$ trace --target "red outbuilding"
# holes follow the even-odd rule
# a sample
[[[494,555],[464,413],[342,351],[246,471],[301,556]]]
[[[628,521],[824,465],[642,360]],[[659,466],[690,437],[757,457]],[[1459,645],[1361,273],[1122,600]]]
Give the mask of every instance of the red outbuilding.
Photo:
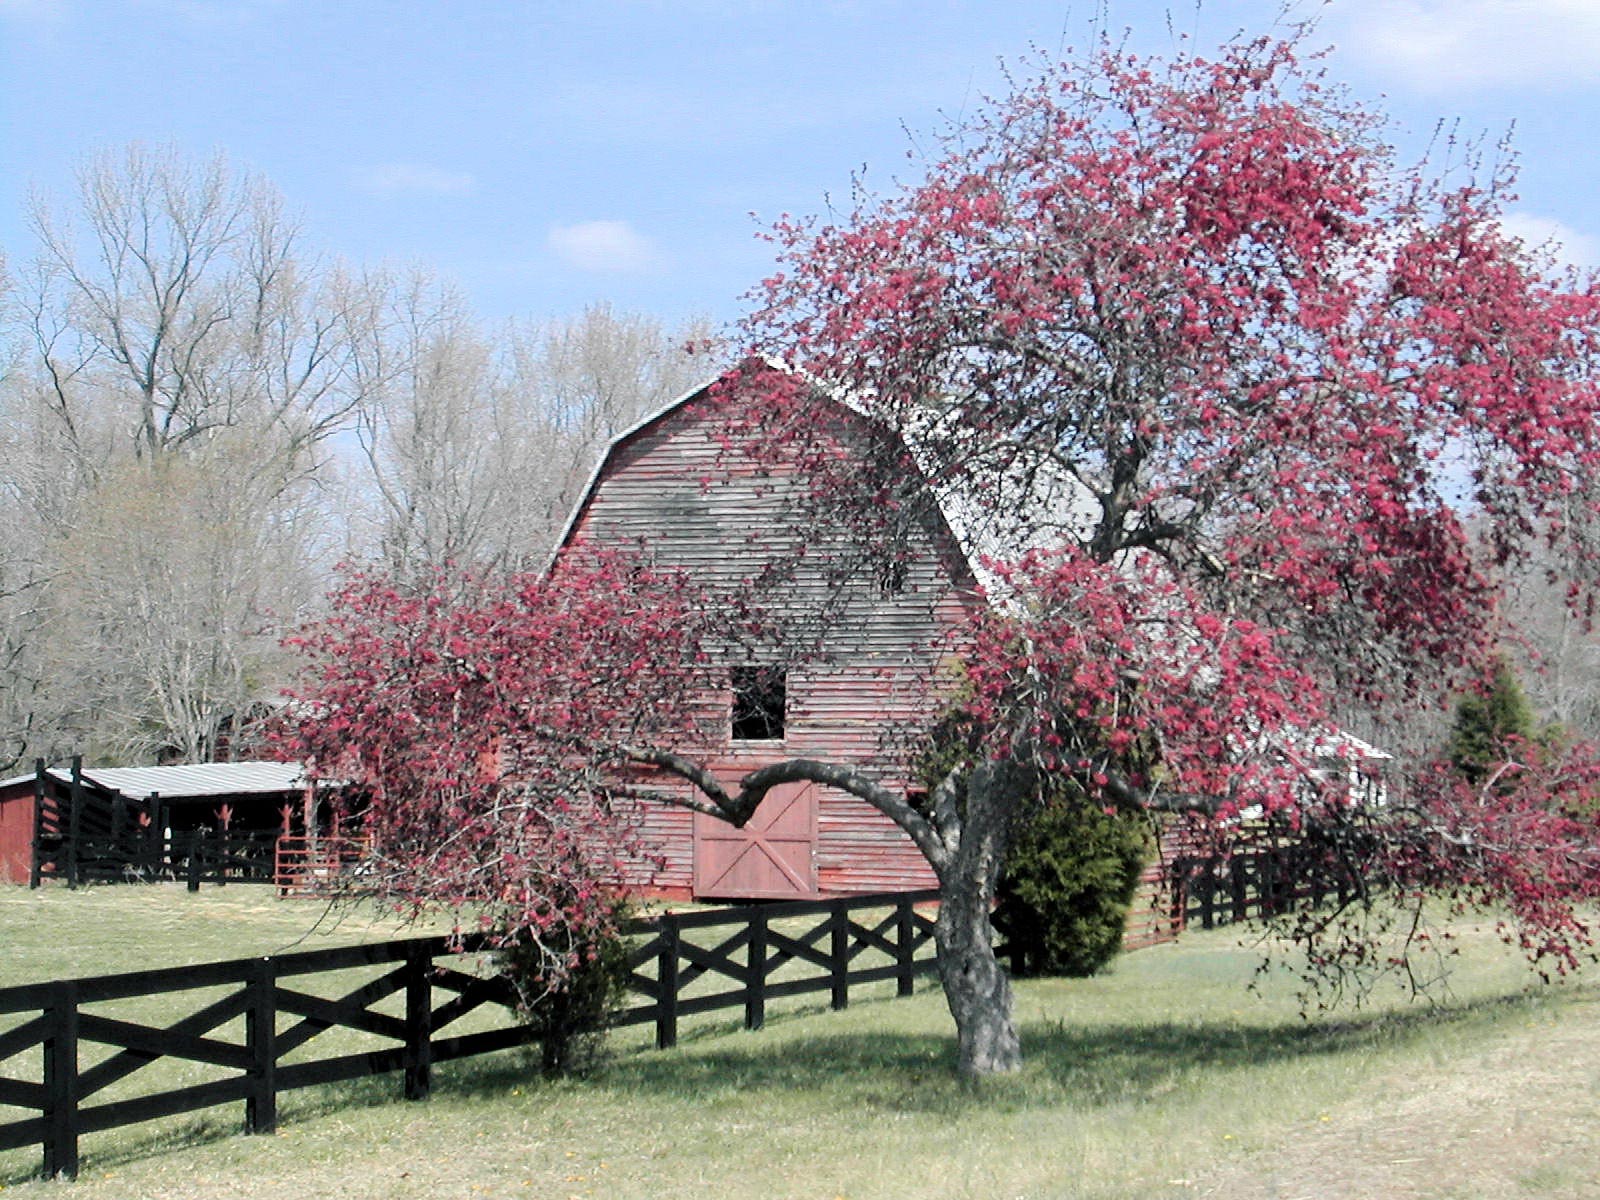
[[[306,784],[303,767],[296,763],[251,761],[138,767],[53,767],[0,781],[0,883],[38,883],[41,879],[106,880],[156,876],[173,870],[197,833],[256,844],[263,864],[258,876],[271,879],[272,848],[282,829],[301,826],[316,801],[317,790]]]

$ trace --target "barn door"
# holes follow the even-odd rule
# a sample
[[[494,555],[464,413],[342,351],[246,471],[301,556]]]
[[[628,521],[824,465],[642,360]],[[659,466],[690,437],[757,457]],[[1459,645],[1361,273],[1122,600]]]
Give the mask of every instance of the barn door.
[[[818,790],[815,784],[805,782],[775,787],[764,799],[749,823],[742,830],[702,814],[695,814],[694,892],[697,897],[728,899],[814,898],[817,894],[815,859]]]

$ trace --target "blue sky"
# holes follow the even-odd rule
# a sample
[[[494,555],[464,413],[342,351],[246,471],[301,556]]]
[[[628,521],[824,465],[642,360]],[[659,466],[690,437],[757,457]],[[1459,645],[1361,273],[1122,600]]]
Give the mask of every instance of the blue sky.
[[[189,0],[0,0],[0,244],[15,264],[29,252],[24,215],[29,188],[63,197],[89,154],[133,140],[174,145],[201,159],[217,151],[273,180],[301,218],[310,247],[361,263],[425,263],[458,283],[485,318],[561,316],[598,299],[674,321],[696,313],[728,321],[770,262],[757,231],[781,212],[815,213],[861,169],[881,186],[915,171],[905,157],[914,142],[1002,86],[999,61],[1084,43],[1099,3],[1033,0]],[[1572,260],[1600,266],[1600,173],[1594,149],[1600,106],[1600,0],[1340,0],[1295,5],[1297,14],[1322,13],[1319,41],[1334,45],[1332,72],[1398,120],[1397,143],[1414,156],[1442,117],[1495,139],[1514,124],[1524,172],[1515,228],[1532,236],[1558,235]],[[1173,24],[1209,47],[1237,29],[1266,30],[1280,7],[1276,0],[1175,0]],[[1170,46],[1165,2],[1103,0],[1108,22],[1147,51]]]

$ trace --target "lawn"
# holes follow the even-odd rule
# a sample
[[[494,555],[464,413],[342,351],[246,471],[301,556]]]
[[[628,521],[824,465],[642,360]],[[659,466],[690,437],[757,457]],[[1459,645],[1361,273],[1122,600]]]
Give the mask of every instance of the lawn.
[[[57,884],[35,890],[0,885],[0,935],[6,950],[0,958],[0,987],[58,978],[181,965],[394,938],[433,930],[406,930],[377,912],[332,912],[315,900],[279,901],[273,888],[257,884],[210,886],[191,896],[180,883],[96,886],[71,891]]]
[[[1302,1019],[1289,978],[1271,975],[1249,991],[1259,954],[1224,930],[1129,955],[1096,980],[1023,983],[1018,1005],[1029,1062],[1021,1074],[968,1091],[952,1079],[950,1022],[937,989],[833,1012],[799,1001],[752,1034],[715,1015],[689,1026],[677,1051],[642,1049],[640,1030],[617,1034],[617,1051],[591,1079],[542,1084],[515,1053],[442,1067],[426,1104],[393,1102],[391,1081],[369,1081],[287,1103],[277,1136],[231,1137],[235,1113],[198,1126],[147,1126],[86,1139],[82,1179],[69,1187],[5,1176],[7,1197],[483,1197],[976,1197],[1585,1197],[1600,1193],[1600,996],[1584,981],[1534,992],[1485,930],[1464,929],[1453,998],[1429,1010],[1382,997],[1366,1011]],[[262,889],[233,887],[192,897],[163,889],[124,888],[0,897],[0,928],[8,946],[4,983],[39,977],[58,954],[84,972],[264,952],[303,934],[315,910],[271,901]],[[315,936],[338,939],[386,932],[365,921]]]

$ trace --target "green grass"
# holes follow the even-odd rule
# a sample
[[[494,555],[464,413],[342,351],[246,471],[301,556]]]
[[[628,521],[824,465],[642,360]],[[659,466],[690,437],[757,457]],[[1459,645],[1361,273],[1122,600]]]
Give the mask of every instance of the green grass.
[[[1127,956],[1098,979],[1023,983],[1017,1005],[1028,1061],[1021,1074],[968,1089],[952,1077],[951,1023],[936,989],[828,1013],[822,1000],[800,1000],[770,1013],[767,1029],[745,1034],[728,1013],[685,1024],[681,1047],[666,1053],[640,1048],[644,1031],[619,1031],[616,1054],[590,1079],[541,1084],[524,1056],[509,1054],[441,1067],[428,1103],[395,1103],[393,1078],[287,1097],[280,1134],[262,1138],[227,1137],[239,1114],[225,1109],[202,1124],[134,1127],[85,1139],[84,1175],[70,1190],[5,1175],[7,1196],[136,1197],[727,1197],[916,1198],[1079,1197],[1591,1196],[1600,1190],[1600,1006],[1583,983],[1529,993],[1523,974],[1483,930],[1465,930],[1453,999],[1428,1009],[1384,995],[1363,1012],[1302,1019],[1288,977],[1270,974],[1248,991],[1259,956],[1222,930]],[[280,939],[309,909],[250,913],[266,894],[231,888],[222,893],[114,898],[116,908],[148,903],[147,938],[167,929],[181,942],[145,952],[175,962],[238,924],[227,953],[194,953],[189,961],[249,952],[234,939]],[[50,930],[104,922],[104,896],[56,892],[37,900],[52,920],[17,923],[0,895],[0,926],[8,947],[48,963]],[[58,945],[125,945],[88,931],[55,935]],[[89,971],[139,964],[81,961]]]
[[[54,885],[36,889],[0,885],[0,987],[70,977],[174,966],[386,939],[432,930],[408,930],[376,911],[330,912],[323,902],[312,900],[280,901],[270,885],[242,884],[206,888],[191,896],[180,883],[91,886],[74,891]]]

